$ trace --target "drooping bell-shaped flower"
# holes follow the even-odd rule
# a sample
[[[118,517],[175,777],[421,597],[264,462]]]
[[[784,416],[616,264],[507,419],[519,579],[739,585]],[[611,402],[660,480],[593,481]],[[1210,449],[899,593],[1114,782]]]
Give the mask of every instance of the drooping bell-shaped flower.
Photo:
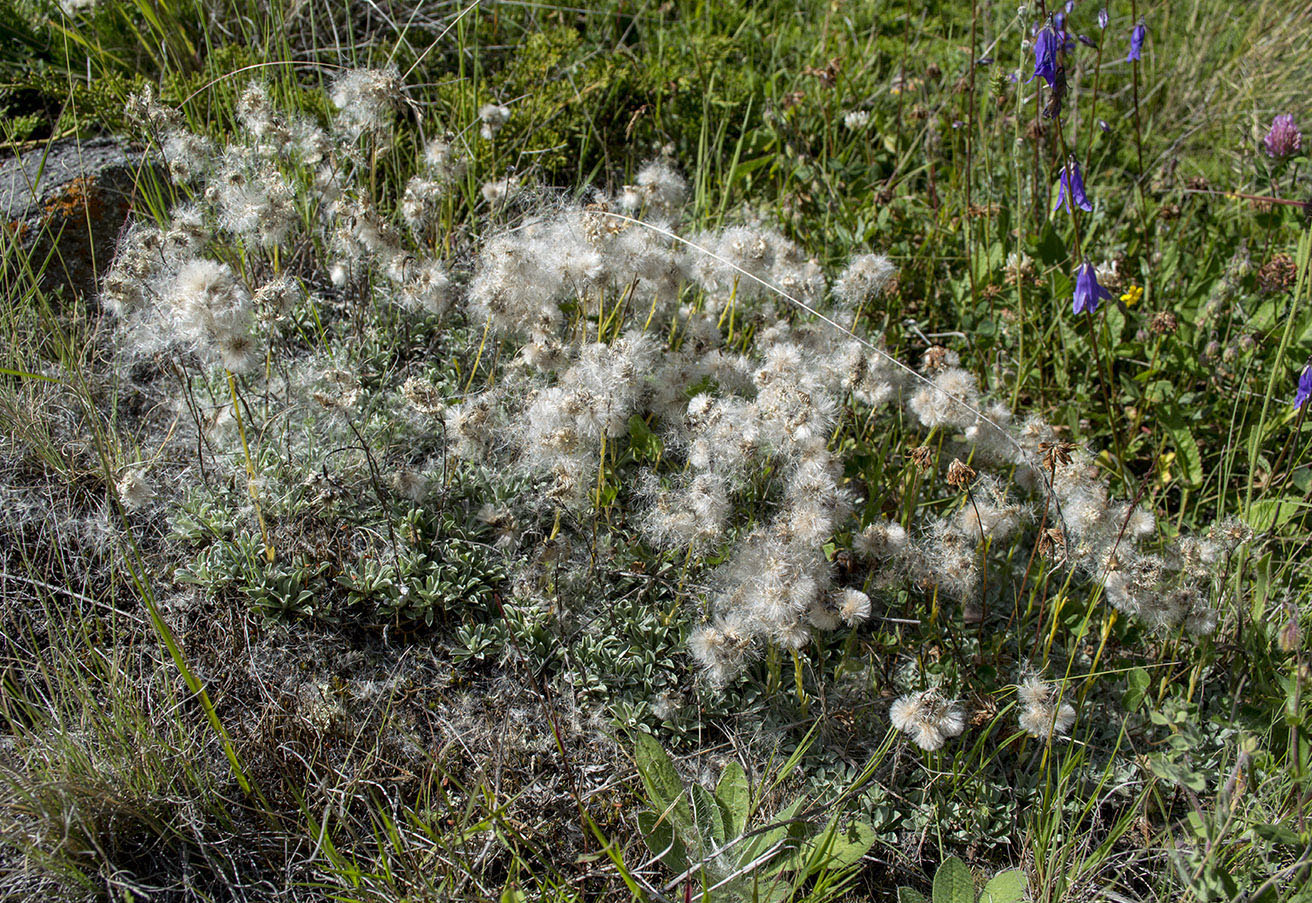
[[[1312,363],[1304,368],[1299,377],[1296,394],[1294,402],[1294,409],[1297,410],[1303,406],[1312,395]]]
[[[1142,48],[1147,33],[1146,26],[1142,17],[1132,30],[1130,41],[1130,49],[1127,58],[1127,62],[1140,60]]]
[[[1076,315],[1086,312],[1091,313],[1096,311],[1100,300],[1111,300],[1112,294],[1100,285],[1097,280],[1095,267],[1086,260],[1077,270],[1076,277],[1076,283],[1073,299],[1073,310]]]
[[[1054,86],[1058,72],[1058,54],[1063,42],[1057,31],[1050,26],[1045,26],[1036,33],[1034,46],[1035,58],[1034,72],[1029,81],[1036,77],[1042,77],[1050,87]]]
[[[1073,213],[1075,207],[1088,212],[1093,209],[1086,193],[1078,161],[1072,155],[1063,167],[1060,178],[1059,191],[1057,202],[1053,213],[1065,207]]]

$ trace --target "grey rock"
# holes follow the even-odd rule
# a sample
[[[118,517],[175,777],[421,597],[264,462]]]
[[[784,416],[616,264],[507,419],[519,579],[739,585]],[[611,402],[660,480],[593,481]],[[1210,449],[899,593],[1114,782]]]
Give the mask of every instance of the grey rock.
[[[4,227],[30,255],[33,269],[41,274],[44,289],[84,293],[94,291],[98,276],[106,271],[132,207],[140,198],[139,179],[157,173],[143,162],[143,157],[115,139],[99,138],[82,141],[68,138],[0,162],[0,210]]]

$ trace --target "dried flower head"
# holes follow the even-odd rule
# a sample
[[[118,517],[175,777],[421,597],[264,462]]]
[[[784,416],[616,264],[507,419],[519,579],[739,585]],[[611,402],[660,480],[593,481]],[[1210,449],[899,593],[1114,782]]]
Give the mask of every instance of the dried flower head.
[[[976,478],[976,471],[971,467],[955,457],[949,466],[946,478],[949,485],[959,489],[967,487]]]
[[[1153,317],[1150,323],[1150,327],[1151,331],[1159,335],[1165,335],[1175,332],[1178,326],[1177,318],[1174,312],[1170,311],[1158,311]]]
[[[508,107],[496,104],[487,104],[478,109],[478,117],[482,124],[480,131],[481,137],[488,140],[493,139],[498,131],[509,121],[510,111]]]
[[[912,462],[922,473],[926,472],[932,467],[933,461],[933,449],[926,445],[922,445],[915,448],[910,452],[909,457]]]
[[[1046,557],[1064,556],[1066,545],[1065,536],[1060,528],[1051,527],[1045,529],[1038,538],[1036,549],[1039,555]]]
[[[360,394],[361,386],[358,377],[349,371],[337,368],[333,368],[326,371],[321,378],[322,388],[312,392],[312,396],[316,402],[328,409],[345,410],[353,407]]]
[[[838,599],[838,616],[849,626],[856,626],[870,618],[871,612],[871,600],[867,594],[855,589],[849,588],[842,591]]]
[[[1074,444],[1063,441],[1044,441],[1039,442],[1039,452],[1043,466],[1052,474],[1060,467],[1064,467],[1072,462],[1072,452],[1077,448]]]
[[[432,383],[419,377],[410,377],[403,384],[401,388],[402,395],[412,408],[419,413],[429,416],[441,416],[446,410],[445,401],[439,388]]]

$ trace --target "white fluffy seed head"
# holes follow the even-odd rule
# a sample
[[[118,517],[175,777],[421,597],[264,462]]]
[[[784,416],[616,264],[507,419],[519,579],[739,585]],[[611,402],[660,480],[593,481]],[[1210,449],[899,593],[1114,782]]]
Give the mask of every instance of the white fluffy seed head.
[[[957,736],[963,732],[965,725],[964,714],[955,701],[944,699],[936,690],[927,690],[922,692],[905,695],[896,700],[890,708],[890,721],[895,729],[910,735],[914,742],[924,750],[931,751],[940,749],[946,739]]]
[[[913,396],[909,404],[911,410],[924,426],[932,428],[943,425],[968,427],[976,421],[977,416],[971,409],[978,409],[979,393],[974,376],[967,371],[957,368],[949,368],[935,376],[932,385],[923,385]]]
[[[353,140],[365,135],[381,137],[390,131],[396,110],[401,100],[401,83],[398,69],[394,67],[385,70],[371,69],[353,69],[342,73],[334,80],[331,91],[331,100],[338,111],[337,124],[347,136]]]
[[[834,283],[834,293],[837,298],[853,309],[880,296],[891,284],[896,274],[896,268],[886,256],[874,254],[865,254],[853,258]]]
[[[478,109],[478,116],[481,123],[480,134],[485,140],[492,140],[500,129],[509,121],[510,111],[508,107],[496,104],[486,104]]]
[[[245,288],[226,264],[203,258],[195,258],[182,265],[173,280],[167,295],[173,321],[180,336],[201,353],[212,358],[220,358],[229,369],[242,372],[251,365],[256,357],[254,340],[250,332],[252,316],[251,299]]]
[[[868,595],[862,591],[851,588],[843,589],[838,599],[838,613],[844,623],[850,626],[855,627],[869,619],[871,612],[871,601]]]
[[[907,551],[907,532],[900,524],[886,520],[877,520],[852,538],[852,550],[867,561],[880,562],[901,557]]]
[[[155,490],[147,478],[144,468],[130,468],[123,473],[116,484],[116,489],[124,507],[130,511],[140,510],[149,504],[155,497]]]

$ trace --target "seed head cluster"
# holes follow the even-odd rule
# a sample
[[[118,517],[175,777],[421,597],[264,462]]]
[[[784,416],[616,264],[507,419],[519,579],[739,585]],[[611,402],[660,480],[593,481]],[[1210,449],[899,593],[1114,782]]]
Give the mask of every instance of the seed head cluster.
[[[369,189],[361,148],[388,140],[403,98],[395,71],[353,70],[332,82],[333,120],[325,125],[279,113],[265,89],[254,85],[241,95],[242,142],[214,149],[147,93],[132,103],[140,123],[156,132],[174,176],[193,188],[194,203],[177,206],[161,224],[138,223],[126,234],[102,291],[126,361],[190,355],[185,363],[225,369],[268,398],[267,412],[313,403],[326,435],[306,444],[313,474],[296,492],[319,499],[332,493],[328,449],[360,448],[349,426],[368,417],[404,421],[423,453],[398,450],[373,489],[419,504],[451,480],[446,468],[488,468],[534,487],[508,507],[489,499],[484,522],[497,525],[516,585],[537,594],[566,547],[592,545],[607,530],[683,567],[694,616],[687,651],[709,685],[725,686],[771,647],[799,654],[834,631],[854,631],[888,616],[897,595],[965,609],[979,602],[991,582],[1018,580],[1035,544],[1053,568],[1074,569],[1119,610],[1152,626],[1207,633],[1216,627],[1221,572],[1246,531],[1229,521],[1202,537],[1161,537],[1152,511],[1113,498],[1093,459],[1039,418],[1017,421],[950,349],[932,347],[917,373],[888,354],[883,335],[862,336],[863,313],[889,303],[898,265],[881,254],[858,254],[833,279],[791,238],[748,217],[724,229],[686,234],[688,184],[667,154],[644,165],[616,193],[532,206],[528,186],[504,175],[483,186],[491,225],[476,246],[448,254],[444,222],[454,186],[470,175],[473,156],[454,131],[425,145],[398,200],[384,204]],[[368,312],[439,336],[396,372],[371,373],[306,341],[325,323],[358,323]],[[963,710],[941,689],[904,694],[890,709],[891,723],[924,750],[936,750],[965,730]],[[1035,737],[1066,736],[1076,714],[1055,685],[1027,676],[1019,686],[1020,727]],[[853,439],[902,422],[917,450],[887,448],[874,472]],[[127,470],[117,487],[126,507],[159,505],[166,490]],[[205,442],[218,442],[236,412],[216,404],[197,425]],[[483,139],[493,139],[513,113],[491,103],[477,114]],[[532,519],[545,511],[552,540],[534,552]],[[933,505],[907,504],[909,486],[923,486]]]

